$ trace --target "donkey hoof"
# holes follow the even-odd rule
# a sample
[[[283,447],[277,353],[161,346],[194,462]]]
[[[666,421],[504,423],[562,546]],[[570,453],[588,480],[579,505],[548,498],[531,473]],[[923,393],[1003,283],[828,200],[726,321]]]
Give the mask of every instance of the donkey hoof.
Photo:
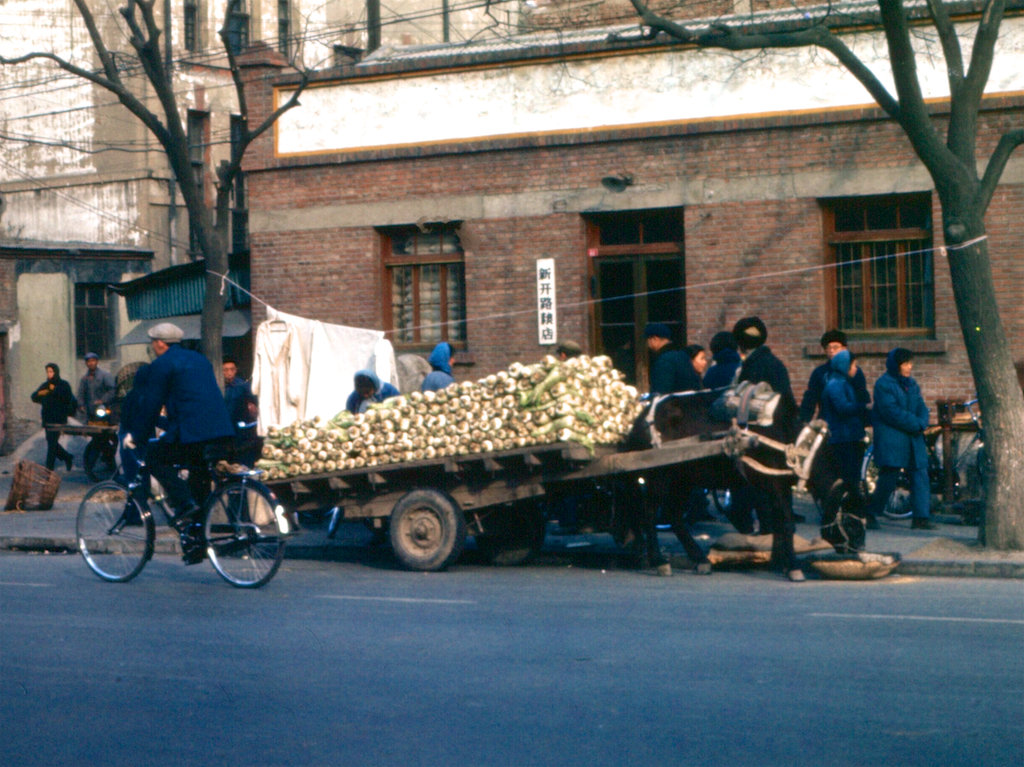
[[[694,567],[694,572],[699,575],[712,575],[712,568],[710,562],[701,562]]]
[[[656,569],[658,576],[667,577],[672,575],[672,571],[671,564],[666,563],[659,565]]]
[[[806,580],[805,575],[803,571],[799,569],[793,569],[788,571],[787,575],[788,579],[792,582],[803,582]]]

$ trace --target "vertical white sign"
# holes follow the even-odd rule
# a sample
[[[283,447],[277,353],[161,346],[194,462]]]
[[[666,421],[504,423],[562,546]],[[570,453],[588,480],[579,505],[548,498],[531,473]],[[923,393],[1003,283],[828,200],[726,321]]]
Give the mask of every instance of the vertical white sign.
[[[538,341],[540,345],[548,345],[557,343],[557,324],[555,286],[555,264],[554,259],[538,259],[536,263],[537,293]]]

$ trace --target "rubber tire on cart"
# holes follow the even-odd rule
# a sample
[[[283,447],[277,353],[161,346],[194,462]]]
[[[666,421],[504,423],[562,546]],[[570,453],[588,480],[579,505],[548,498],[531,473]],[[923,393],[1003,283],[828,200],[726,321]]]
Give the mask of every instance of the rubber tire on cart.
[[[478,549],[493,565],[506,567],[523,565],[530,561],[541,549],[545,538],[546,522],[541,506],[535,501],[524,501],[494,515],[494,519],[488,519],[489,525],[485,526],[487,532],[476,537]]]
[[[422,488],[409,491],[393,507],[390,517],[389,531],[392,548],[397,558],[408,569],[420,571],[435,571],[443,569],[456,560],[462,552],[466,537],[466,525],[464,515],[456,502],[448,495],[438,490]]]

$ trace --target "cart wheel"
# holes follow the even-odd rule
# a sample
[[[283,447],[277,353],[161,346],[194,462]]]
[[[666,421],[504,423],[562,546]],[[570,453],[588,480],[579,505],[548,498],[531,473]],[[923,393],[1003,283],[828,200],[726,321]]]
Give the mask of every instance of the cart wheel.
[[[488,520],[487,532],[476,537],[478,548],[494,566],[518,566],[528,563],[541,549],[545,538],[546,522],[543,512],[536,502],[526,501],[512,507]]]
[[[403,565],[411,570],[434,571],[443,569],[461,554],[466,539],[466,526],[464,517],[456,502],[444,493],[431,489],[415,489],[403,496],[395,505],[390,516],[390,537],[393,550]]]

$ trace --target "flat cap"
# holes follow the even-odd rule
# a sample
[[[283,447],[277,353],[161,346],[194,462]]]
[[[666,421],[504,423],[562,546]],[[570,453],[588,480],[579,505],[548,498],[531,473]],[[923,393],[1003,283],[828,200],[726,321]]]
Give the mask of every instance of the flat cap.
[[[84,360],[96,359],[98,360],[99,359],[99,355],[97,353],[93,352],[89,352],[84,355]]]
[[[150,328],[147,333],[151,339],[164,341],[166,343],[176,343],[181,341],[184,335],[184,331],[175,324],[168,322],[162,322]]]

